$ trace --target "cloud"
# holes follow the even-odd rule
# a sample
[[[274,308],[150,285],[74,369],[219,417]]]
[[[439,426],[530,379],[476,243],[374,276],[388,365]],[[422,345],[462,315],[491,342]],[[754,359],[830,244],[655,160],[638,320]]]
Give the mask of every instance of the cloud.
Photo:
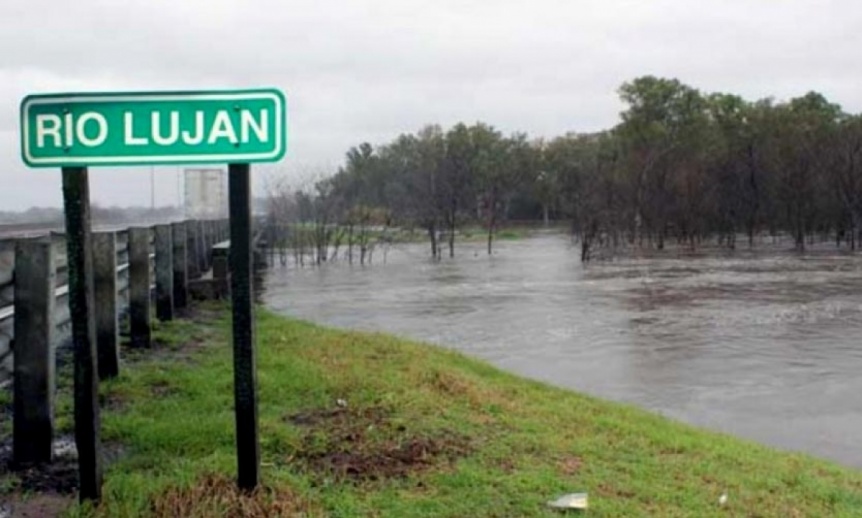
[[[853,112],[862,110],[856,50],[862,46],[862,5],[849,1],[745,1],[625,0],[609,1],[513,0],[409,2],[389,0],[332,2],[256,0],[139,1],[91,0],[63,3],[52,0],[10,0],[0,5],[0,186],[0,207],[13,208],[59,203],[59,175],[26,170],[18,157],[17,130],[18,104],[24,95],[35,92],[222,88],[274,85],[288,93],[291,148],[284,163],[255,169],[265,173],[335,170],[349,146],[365,141],[381,143],[427,124],[483,120],[505,131],[526,131],[535,136],[551,136],[573,130],[592,131],[614,125],[622,106],[614,93],[621,83],[643,74],[671,76],[706,91],[730,91],[751,98],[770,96],[789,98],[815,88]],[[104,168],[93,174],[93,198],[104,204],[149,204],[149,170]],[[177,184],[168,167],[157,183],[159,203],[173,203]]]

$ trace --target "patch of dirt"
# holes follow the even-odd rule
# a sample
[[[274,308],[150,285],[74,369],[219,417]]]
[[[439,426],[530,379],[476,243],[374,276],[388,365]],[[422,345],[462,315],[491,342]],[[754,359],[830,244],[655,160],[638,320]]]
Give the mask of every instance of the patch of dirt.
[[[151,511],[155,517],[192,517],[203,518],[213,516],[219,516],[231,518],[264,518],[280,516],[303,516],[316,514],[308,501],[286,488],[273,488],[262,486],[249,493],[241,491],[237,488],[235,481],[221,475],[209,474],[190,487],[172,487],[162,492],[151,501]]]
[[[197,323],[206,324],[215,322],[225,315],[225,311],[229,311],[229,306],[225,305],[224,308],[220,308],[218,304],[196,303],[190,299],[190,304],[184,308],[175,308],[174,313],[174,319],[190,320]]]
[[[179,320],[188,320],[198,325],[191,331],[189,338],[181,343],[171,343],[160,337],[158,330],[153,333],[149,348],[141,348],[131,347],[128,334],[123,334],[121,342],[123,359],[132,363],[144,360],[168,358],[196,364],[196,353],[208,347],[221,336],[219,331],[213,327],[225,315],[225,310],[218,307],[203,307],[194,305],[189,307],[175,310],[174,319]]]
[[[166,397],[174,394],[177,392],[175,388],[170,385],[167,381],[156,381],[149,386],[151,392],[153,396],[160,397]]]
[[[182,360],[188,363],[196,363],[196,358],[195,357],[198,352],[207,348],[211,343],[210,339],[213,337],[213,333],[207,333],[202,336],[196,336],[178,346],[174,346],[166,350],[170,350],[175,358]]]
[[[595,491],[599,495],[614,498],[630,499],[635,497],[636,493],[632,491],[614,486],[608,483],[600,483]]]
[[[669,446],[663,448],[659,451],[659,455],[668,456],[675,456],[684,455],[687,453],[687,449],[682,446]]]
[[[500,470],[504,473],[509,474],[514,473],[517,469],[517,467],[513,461],[509,459],[503,459],[498,466]]]
[[[169,358],[173,361],[179,361],[190,364],[194,364],[199,361],[196,357],[197,353],[209,345],[209,339],[212,335],[203,335],[194,336],[180,344],[171,344],[161,340],[157,340],[158,346],[154,343],[150,358]]]
[[[463,446],[460,441],[449,440],[441,438],[414,437],[397,443],[393,441],[373,446],[365,445],[346,451],[336,451],[310,456],[308,460],[314,468],[325,470],[343,478],[365,480],[376,480],[405,477],[411,473],[424,470],[438,463],[441,457],[455,460]]]
[[[14,491],[34,496],[47,495],[74,495],[78,489],[78,469],[77,454],[73,437],[63,436],[54,439],[54,460],[49,463],[18,466],[13,464],[11,439],[7,444],[0,444],[0,473],[14,473],[17,483],[14,487]],[[124,448],[119,442],[102,443],[103,469],[119,459],[124,453]]]
[[[391,412],[379,406],[356,408],[344,406],[327,409],[326,408],[312,409],[288,416],[284,419],[296,425],[313,429],[318,428],[330,431],[351,428],[360,425],[371,426],[387,424],[390,420]]]
[[[0,444],[0,472],[15,473],[18,483],[15,488],[18,491],[29,493],[41,493],[65,495],[74,494],[78,488],[77,471],[77,460],[74,453],[65,449],[66,443],[75,444],[64,438],[55,439],[54,446],[55,450],[54,461],[50,463],[25,466],[15,466],[13,462],[13,453],[11,437],[7,443]],[[62,449],[62,454],[57,453],[57,449]]]
[[[558,463],[558,467],[562,473],[567,476],[571,476],[579,471],[583,463],[582,459],[578,457],[572,456],[561,459]]]
[[[20,495],[16,495],[4,503],[0,503],[0,517],[9,518],[51,518],[62,516],[68,508],[75,504],[75,497],[68,495],[46,494],[35,494],[24,497]]]
[[[151,347],[145,348],[131,346],[129,342],[125,340],[120,342],[120,357],[126,362],[131,364],[150,359],[155,355],[161,353],[161,351],[166,350],[157,346],[157,340],[153,340],[151,343]],[[121,364],[120,369],[124,368]]]
[[[219,320],[224,314],[224,309],[215,309],[197,306],[193,306],[189,311],[186,317],[197,323],[206,324],[210,324]]]
[[[181,344],[173,344],[159,338],[153,338],[151,342],[151,347],[144,349],[131,347],[127,344],[123,344],[123,356],[128,362],[133,363],[145,360],[150,360],[169,359],[173,361],[181,361],[185,363],[193,364],[197,363],[196,355],[198,351],[205,349],[208,345],[209,334],[202,336],[197,336],[193,337]]]
[[[77,491],[78,481],[77,463],[75,459],[66,457],[55,460],[53,463],[36,465],[17,471],[20,482],[20,490],[29,493],[40,493],[66,495],[73,495]]]
[[[347,409],[339,407],[334,409],[328,410],[323,409],[313,410],[292,415],[287,417],[286,420],[297,426],[316,426],[328,420],[337,418],[338,416],[347,412]]]
[[[300,451],[293,458],[305,464],[311,471],[357,482],[400,478],[435,467],[448,466],[473,451],[469,439],[450,431],[439,431],[432,433],[413,433],[403,424],[394,424],[390,418],[390,413],[378,406],[361,409],[344,408],[311,410],[287,417],[287,421],[306,428]]]
[[[445,397],[462,399],[466,401],[476,410],[485,409],[490,405],[494,405],[504,409],[511,409],[511,400],[505,398],[502,394],[482,389],[474,382],[459,374],[446,371],[432,370],[421,375],[422,384],[436,393]]]
[[[480,398],[475,394],[476,390],[475,386],[463,378],[447,372],[439,371],[431,371],[424,376],[423,381],[430,386],[435,392],[446,395],[458,397],[466,397],[471,400],[479,400]]]
[[[194,312],[192,308],[187,307],[183,308],[179,308],[175,307],[174,310],[174,315],[173,315],[175,319],[188,319],[192,317]]]
[[[123,395],[116,393],[111,393],[107,394],[99,393],[99,405],[102,410],[119,413],[124,412],[128,406],[128,402]]]
[[[156,350],[172,349],[175,347],[163,339],[154,337],[151,341],[151,349]]]

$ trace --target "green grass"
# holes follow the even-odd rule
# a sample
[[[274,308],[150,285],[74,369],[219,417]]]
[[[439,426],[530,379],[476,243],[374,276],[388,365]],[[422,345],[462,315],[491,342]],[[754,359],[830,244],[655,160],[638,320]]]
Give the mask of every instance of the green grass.
[[[501,229],[495,234],[495,239],[504,240],[513,240],[522,239],[527,236],[527,232],[523,229],[517,229],[513,228],[511,229]]]
[[[12,434],[12,426],[11,419],[6,419],[7,411],[11,412],[12,403],[12,395],[11,390],[0,390],[0,438]]]
[[[258,516],[299,513],[315,516],[465,517],[470,516],[560,516],[544,503],[568,492],[589,492],[590,516],[862,516],[862,473],[802,455],[784,453],[741,440],[683,425],[629,406],[608,402],[517,377],[457,353],[384,335],[336,331],[260,311],[257,330],[260,434],[264,489],[249,497],[231,491],[235,466],[232,377],[228,322],[223,309],[209,309],[209,320],[164,324],[156,331],[164,347],[125,367],[119,379],[103,385],[104,400],[112,404],[103,412],[103,438],[107,445],[122,445],[123,456],[106,470],[103,501],[96,513],[105,516],[146,516],[154,513],[206,516],[235,513]],[[93,509],[75,508],[71,515],[92,515]],[[721,493],[728,493],[727,505],[717,504]],[[336,405],[337,399],[347,400],[346,410]]]
[[[486,242],[488,233],[487,228],[481,226],[472,225],[460,227],[456,230],[456,243],[471,242]],[[504,240],[519,240],[527,238],[535,232],[535,228],[523,226],[504,226],[495,231],[493,241]],[[396,243],[421,243],[428,242],[429,238],[427,232],[423,229],[413,229],[413,231],[402,230],[392,232],[391,230],[387,235]],[[442,242],[445,245],[447,241],[445,235]],[[441,229],[442,232],[447,229]]]
[[[531,234],[531,229],[524,227],[504,227],[496,230],[493,237],[493,241],[504,240],[518,240],[526,238]],[[456,236],[456,241],[479,242],[487,241],[488,232],[487,228],[475,226],[470,226],[459,229],[459,235]]]

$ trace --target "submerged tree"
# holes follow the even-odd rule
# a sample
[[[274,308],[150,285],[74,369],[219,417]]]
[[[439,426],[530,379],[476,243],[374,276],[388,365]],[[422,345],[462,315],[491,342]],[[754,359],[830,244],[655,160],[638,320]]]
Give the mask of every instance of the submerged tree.
[[[429,238],[431,257],[441,259],[444,246],[454,258],[456,237],[462,223],[481,225],[487,230],[487,252],[492,253],[495,230],[514,213],[548,224],[553,219],[566,222],[580,243],[583,260],[593,258],[599,249],[617,250],[624,247],[665,249],[669,241],[694,250],[709,238],[730,249],[737,247],[737,235],[746,235],[749,247],[754,247],[757,235],[789,233],[799,251],[818,236],[856,248],[862,221],[862,118],[848,115],[816,91],[785,102],[768,99],[750,101],[729,93],[704,93],[675,79],[645,76],[624,83],[618,90],[625,107],[616,126],[598,133],[575,133],[533,141],[523,132],[507,135],[490,125],[458,123],[447,129],[433,124],[380,145],[361,144],[347,151],[345,162],[334,177],[296,198],[301,221],[317,221],[313,237],[316,263],[327,259],[321,244],[335,244],[334,258],[345,241],[348,259],[369,252],[369,227],[419,229]]]

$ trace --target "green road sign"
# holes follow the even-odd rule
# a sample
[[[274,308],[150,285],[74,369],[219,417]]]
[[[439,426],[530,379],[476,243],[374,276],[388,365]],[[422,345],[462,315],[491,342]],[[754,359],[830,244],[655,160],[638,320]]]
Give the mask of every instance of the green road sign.
[[[287,145],[285,96],[279,91],[271,89],[229,91],[102,93],[32,95],[21,102],[21,148],[23,160],[31,167],[53,167],[115,165],[272,162],[283,158]]]

